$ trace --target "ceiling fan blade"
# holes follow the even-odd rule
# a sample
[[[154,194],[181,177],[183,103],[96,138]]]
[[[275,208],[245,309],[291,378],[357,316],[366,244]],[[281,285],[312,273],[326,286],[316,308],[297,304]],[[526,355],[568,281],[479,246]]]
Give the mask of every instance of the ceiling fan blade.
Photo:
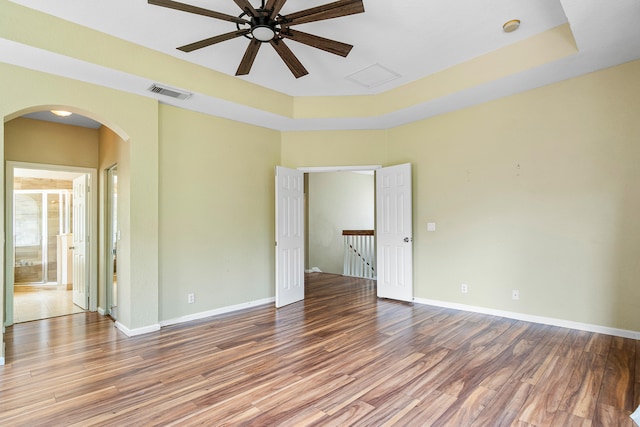
[[[290,25],[295,25],[335,18],[364,12],[364,6],[362,0],[339,0],[335,2],[308,9],[287,15],[280,21],[285,24]]]
[[[257,17],[259,15],[258,14],[254,7],[250,4],[248,0],[234,0],[235,3],[248,15],[253,17]]]
[[[265,6],[265,8],[267,11],[271,10],[269,17],[271,19],[275,19],[286,2],[288,0],[268,0]]]
[[[303,76],[308,74],[308,72],[289,48],[285,45],[284,40],[274,39],[269,42],[274,48],[279,55],[296,78],[299,78]]]
[[[281,31],[280,35],[289,39],[341,56],[346,57],[353,47],[352,45],[306,33],[290,29],[286,29],[286,31]]]
[[[252,39],[249,44],[247,48],[235,75],[237,76],[242,75],[248,75],[255,59],[259,49],[262,43],[256,39]]]
[[[170,0],[148,0],[148,4],[159,6],[200,15],[241,24],[246,24],[251,21],[234,16],[186,4]]]
[[[238,37],[243,36],[250,33],[249,28],[244,30],[238,30],[231,32],[212,37],[179,47],[176,49],[186,52],[191,52],[195,50],[228,40]]]

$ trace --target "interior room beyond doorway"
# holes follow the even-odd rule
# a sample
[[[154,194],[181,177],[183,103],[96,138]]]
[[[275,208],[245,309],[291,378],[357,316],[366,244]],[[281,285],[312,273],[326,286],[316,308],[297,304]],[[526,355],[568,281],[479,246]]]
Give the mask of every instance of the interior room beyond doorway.
[[[73,180],[83,175],[82,173],[57,170],[13,168],[13,276],[14,280],[13,293],[13,321],[16,323],[82,312],[85,311],[73,303],[72,253],[73,247],[72,231],[73,203]]]
[[[345,244],[343,230],[374,230],[375,192],[375,183],[373,170],[366,171],[344,171],[313,173],[306,174],[307,211],[307,256],[305,261],[307,271],[321,271],[327,273],[352,275],[345,272]],[[375,265],[375,259],[367,261]],[[375,272],[372,273],[369,277],[375,277]],[[359,254],[363,252],[358,249]]]

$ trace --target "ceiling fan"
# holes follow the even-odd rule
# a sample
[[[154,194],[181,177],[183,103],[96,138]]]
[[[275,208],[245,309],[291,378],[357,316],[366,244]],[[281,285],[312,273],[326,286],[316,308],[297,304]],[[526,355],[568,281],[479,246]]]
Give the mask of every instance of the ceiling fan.
[[[236,24],[236,30],[176,48],[182,51],[189,52],[231,39],[244,36],[250,40],[247,48],[237,70],[235,75],[245,75],[249,73],[260,47],[264,43],[269,43],[275,50],[296,78],[301,77],[309,73],[284,42],[285,38],[338,55],[346,57],[349,53],[353,46],[348,44],[295,30],[290,27],[297,25],[340,17],[364,12],[364,6],[362,0],[341,0],[286,15],[279,13],[287,0],[266,0],[261,0],[261,6],[256,9],[246,0],[233,0],[243,11],[238,17],[170,0],[148,0],[148,4],[160,6],[231,22]]]

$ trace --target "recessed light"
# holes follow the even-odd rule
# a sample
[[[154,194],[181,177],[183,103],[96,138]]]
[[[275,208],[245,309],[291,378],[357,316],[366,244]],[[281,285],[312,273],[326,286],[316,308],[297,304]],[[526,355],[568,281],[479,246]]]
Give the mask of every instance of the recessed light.
[[[503,28],[504,32],[509,33],[516,31],[519,27],[521,22],[517,19],[512,19],[514,20],[510,20],[503,24]]]
[[[60,110],[50,110],[51,112],[52,113],[58,116],[62,117],[66,117],[71,115],[72,113],[68,111]]]

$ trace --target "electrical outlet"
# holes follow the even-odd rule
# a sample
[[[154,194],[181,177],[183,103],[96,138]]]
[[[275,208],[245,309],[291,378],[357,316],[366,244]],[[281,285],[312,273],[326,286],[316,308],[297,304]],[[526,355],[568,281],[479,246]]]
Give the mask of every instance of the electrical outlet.
[[[189,304],[195,303],[195,294],[193,293],[189,293],[187,299]]]
[[[519,290],[512,290],[512,300],[519,300]]]
[[[468,293],[468,285],[466,283],[462,283],[461,286],[461,293],[465,293],[464,294]]]

